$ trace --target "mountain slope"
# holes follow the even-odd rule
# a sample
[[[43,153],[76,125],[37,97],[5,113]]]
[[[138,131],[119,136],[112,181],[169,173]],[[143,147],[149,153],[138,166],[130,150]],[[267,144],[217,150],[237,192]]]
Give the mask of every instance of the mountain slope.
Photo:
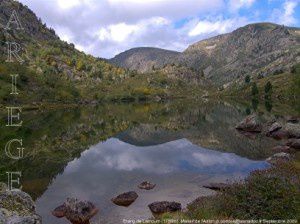
[[[1,75],[0,82],[0,103],[15,102],[29,102],[46,100],[51,101],[78,102],[78,99],[82,99],[91,98],[89,88],[98,85],[105,80],[120,80],[129,74],[124,69],[119,68],[108,63],[103,59],[93,57],[75,49],[73,44],[69,44],[63,41],[56,35],[54,30],[48,27],[26,6],[16,1],[10,0],[1,0],[0,7],[1,12],[0,17],[0,39],[1,43],[0,52],[0,71]],[[7,42],[16,42],[20,47],[19,56],[25,61],[21,64],[13,57],[14,62],[7,63]],[[20,94],[16,97],[10,94],[11,82],[10,74],[19,74],[18,87]],[[15,10],[23,28],[19,31],[13,23],[10,30],[4,28]]]
[[[168,64],[173,64],[189,68],[193,71],[197,71],[198,75],[203,75],[217,85],[227,84],[237,80],[242,80],[247,74],[253,77],[262,76],[266,76],[278,72],[289,70],[292,66],[300,61],[300,29],[281,26],[276,24],[268,23],[249,24],[230,33],[217,36],[209,39],[203,40],[191,45],[183,53],[168,54],[166,50],[160,49],[141,48],[128,50],[116,56],[116,57],[110,61],[122,67],[131,69],[135,69],[141,72],[152,72],[153,68],[160,69]]]
[[[300,30],[296,28],[291,28],[269,23],[259,23],[257,24],[251,24],[236,30],[231,33],[222,35],[198,42],[192,45],[184,51],[180,58],[179,62],[193,68],[204,71],[204,76],[219,84],[224,84],[249,75],[253,77],[262,76],[266,76],[278,72],[290,70],[293,65],[300,61]]]
[[[145,47],[141,47],[139,48],[134,48],[124,52],[117,55],[113,58],[109,60],[112,63],[120,67],[127,68],[131,70],[136,70],[140,72],[147,72],[152,71],[156,69],[161,68],[166,64],[172,63],[180,53],[175,51],[166,50],[157,48]]]

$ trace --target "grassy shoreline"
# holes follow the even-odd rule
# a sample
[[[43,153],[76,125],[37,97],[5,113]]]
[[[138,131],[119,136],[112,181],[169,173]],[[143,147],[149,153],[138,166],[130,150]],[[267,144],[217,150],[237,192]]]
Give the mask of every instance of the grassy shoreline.
[[[221,220],[227,223],[236,223],[236,220],[260,220],[260,223],[266,223],[270,220],[289,220],[293,223],[297,223],[300,219],[300,154],[294,154],[295,159],[288,162],[279,162],[267,169],[254,171],[242,182],[233,183],[227,188],[210,196],[201,196],[196,199],[187,206],[185,211],[173,213],[167,213],[161,216],[160,220],[155,220],[157,224],[176,223],[204,223],[208,221],[211,223],[217,223]]]

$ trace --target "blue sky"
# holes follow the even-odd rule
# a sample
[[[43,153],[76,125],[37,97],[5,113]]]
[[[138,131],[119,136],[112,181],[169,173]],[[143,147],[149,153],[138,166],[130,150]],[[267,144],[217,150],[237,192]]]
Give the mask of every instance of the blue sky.
[[[31,0],[19,0],[23,3],[28,6],[49,26],[55,29],[58,35],[65,41],[74,43],[76,48],[92,55],[106,58],[110,58],[119,53],[134,47],[148,46],[157,47],[178,51],[182,51],[193,43],[206,38],[220,34],[230,32],[240,27],[250,23],[263,22],[271,22],[281,24],[288,26],[300,27],[300,0],[45,0],[41,1]]]

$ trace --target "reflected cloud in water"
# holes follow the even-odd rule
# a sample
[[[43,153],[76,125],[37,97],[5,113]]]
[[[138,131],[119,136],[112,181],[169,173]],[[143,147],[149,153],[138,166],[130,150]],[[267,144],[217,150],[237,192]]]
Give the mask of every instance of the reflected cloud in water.
[[[51,223],[62,224],[67,223],[62,219],[57,219],[49,215],[49,212],[58,205],[62,203],[67,197],[76,197],[94,202],[100,209],[100,214],[95,218],[102,223],[122,223],[121,219],[146,218],[151,216],[147,205],[153,201],[164,200],[180,201],[184,206],[200,195],[206,195],[211,194],[210,190],[200,187],[207,182],[219,182],[243,177],[253,170],[263,168],[267,166],[264,161],[255,161],[240,157],[232,153],[224,153],[212,150],[202,148],[193,144],[186,139],[181,139],[159,145],[142,147],[128,144],[123,142],[116,138],[111,138],[104,142],[98,143],[82,153],[80,158],[76,159],[68,164],[63,173],[57,176],[44,194],[37,201],[37,211],[43,218],[44,223]],[[140,197],[128,208],[121,208],[114,205],[110,202],[110,198],[125,191],[136,190]],[[146,179],[158,185],[151,191],[140,191],[136,186]]]
[[[234,170],[247,173],[254,169],[263,168],[267,165],[263,162],[255,161],[240,157],[232,153],[224,153],[212,150],[202,148],[193,144],[186,139],[182,139],[155,146],[138,147],[121,141],[115,138],[111,138],[111,139],[93,146],[88,150],[82,153],[81,158],[75,160],[68,164],[65,173],[77,172],[80,170],[106,169],[124,171],[140,170],[144,172],[160,174],[164,174],[174,172],[186,171],[199,172],[203,171],[208,172],[224,173],[231,172]]]

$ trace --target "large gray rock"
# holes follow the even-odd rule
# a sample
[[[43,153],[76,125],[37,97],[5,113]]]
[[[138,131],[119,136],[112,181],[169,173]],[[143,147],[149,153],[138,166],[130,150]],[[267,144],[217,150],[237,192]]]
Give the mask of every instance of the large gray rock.
[[[277,153],[270,157],[265,160],[271,164],[275,164],[279,162],[287,162],[291,160],[292,158],[292,157],[289,153],[282,152],[278,153]]]
[[[267,135],[269,135],[274,132],[277,131],[282,128],[282,125],[280,123],[276,122],[275,122],[268,128]]]
[[[300,119],[300,117],[298,116],[288,116],[287,118],[287,122],[294,123],[298,123]]]
[[[256,114],[253,114],[248,116],[236,126],[236,129],[243,131],[250,132],[261,132],[262,130],[262,126]]]
[[[300,138],[300,125],[299,123],[293,124],[295,123],[287,123],[285,126],[285,130],[289,133],[289,137],[294,138]]]
[[[287,142],[286,146],[287,144],[287,147],[290,147],[297,150],[300,150],[300,139],[291,139]]]
[[[11,191],[7,190],[5,184],[1,183],[0,186],[0,223],[7,224],[41,224],[42,222],[40,216],[36,214],[35,205],[31,197],[26,193],[22,191],[18,190]]]
[[[274,147],[273,146],[272,151],[278,153],[282,152],[286,152],[286,153],[290,152],[290,146],[284,145],[279,145]]]
[[[288,139],[290,136],[289,132],[284,129],[280,129],[280,130],[275,131],[271,133],[270,133],[269,137],[271,137],[278,140],[284,139]]]

